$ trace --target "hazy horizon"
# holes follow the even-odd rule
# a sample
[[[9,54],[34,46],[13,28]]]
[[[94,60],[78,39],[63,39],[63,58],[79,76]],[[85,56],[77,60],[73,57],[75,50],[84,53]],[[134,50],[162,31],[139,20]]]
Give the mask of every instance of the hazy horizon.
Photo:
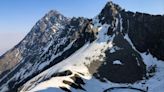
[[[105,5],[108,0],[55,0],[57,1],[51,0],[42,0],[42,2],[39,0],[30,0],[26,1],[18,0],[4,0],[0,1],[0,9],[1,13],[0,20],[0,43],[1,41],[0,48],[0,55],[1,55],[5,52],[10,49],[21,41],[27,33],[28,33],[38,20],[42,18],[45,14],[51,10],[56,10],[63,14],[64,16],[71,17],[76,16],[74,17],[82,16],[86,17],[91,18],[97,15]],[[151,14],[164,14],[164,0],[132,0],[125,0],[127,1],[119,0],[112,0],[117,4],[118,4],[123,8],[130,11],[137,12],[135,11],[142,12],[143,12]]]

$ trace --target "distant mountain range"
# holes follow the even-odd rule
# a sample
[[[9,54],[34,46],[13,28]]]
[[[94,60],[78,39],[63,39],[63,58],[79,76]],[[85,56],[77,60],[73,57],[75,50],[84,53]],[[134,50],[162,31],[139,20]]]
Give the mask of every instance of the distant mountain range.
[[[95,17],[91,19],[80,17],[68,18],[58,12],[53,10],[46,14],[42,19],[37,22],[29,33],[25,37],[22,41],[10,50],[0,57],[0,92],[163,92],[164,88],[164,15],[152,15],[144,13],[126,11],[116,4],[112,2],[108,2],[99,14]]]

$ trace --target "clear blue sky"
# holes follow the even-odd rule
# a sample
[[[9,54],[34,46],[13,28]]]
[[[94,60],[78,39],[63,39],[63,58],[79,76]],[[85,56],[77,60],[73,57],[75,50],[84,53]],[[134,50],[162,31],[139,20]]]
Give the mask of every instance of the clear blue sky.
[[[20,41],[30,30],[35,23],[49,11],[55,9],[53,10],[57,10],[60,12],[64,15],[69,17],[76,16],[82,16],[91,18],[98,14],[108,0],[0,0],[0,54],[12,47]],[[112,1],[116,3],[127,10],[145,12],[153,14],[164,14],[164,0],[114,0]]]

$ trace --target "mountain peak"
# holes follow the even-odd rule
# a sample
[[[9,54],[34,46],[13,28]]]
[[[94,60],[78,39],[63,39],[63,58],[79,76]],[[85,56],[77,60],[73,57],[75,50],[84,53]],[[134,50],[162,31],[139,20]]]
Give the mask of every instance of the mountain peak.
[[[101,23],[104,24],[104,23],[111,24],[114,19],[114,17],[118,17],[120,11],[122,10],[120,6],[116,4],[115,5],[112,1],[108,1],[110,2],[107,2],[105,6],[102,10],[98,16]]]
[[[113,12],[114,13],[115,13],[121,10],[121,7],[120,6],[116,4],[111,1],[107,2],[104,8],[104,9],[108,9],[108,10]]]
[[[42,19],[38,21],[36,26],[34,27],[36,31],[36,27],[37,28],[40,28],[38,29],[37,30],[37,31],[41,32],[39,31],[43,32],[46,31],[47,28],[51,28],[52,26],[61,27],[61,25],[65,25],[66,24],[68,20],[67,17],[66,17],[59,12],[55,10],[50,10]]]
[[[111,1],[108,1],[105,6],[111,6],[115,4]]]
[[[63,15],[59,12],[56,10],[50,10],[45,16],[44,18],[47,20],[53,17],[55,17],[61,20],[63,19],[61,18],[65,16]]]
[[[51,10],[46,14],[50,16],[55,15],[62,15],[59,11],[55,10]]]

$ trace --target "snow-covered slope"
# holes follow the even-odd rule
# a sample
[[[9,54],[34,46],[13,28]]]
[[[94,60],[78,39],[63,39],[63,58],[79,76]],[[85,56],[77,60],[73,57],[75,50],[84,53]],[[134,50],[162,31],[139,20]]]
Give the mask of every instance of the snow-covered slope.
[[[79,53],[80,55],[82,54],[84,49],[89,48],[87,43],[86,45],[74,54],[67,59],[47,70],[31,80],[25,84],[24,85],[21,91],[22,92],[26,91],[29,92],[63,92],[69,90],[67,91],[74,92],[125,92],[162,92],[164,89],[163,85],[164,81],[163,79],[164,75],[163,73],[164,69],[164,65],[163,61],[159,61],[155,58],[154,58],[150,55],[144,55],[143,59],[150,58],[154,65],[155,64],[157,66],[157,70],[156,74],[152,77],[151,78],[142,80],[137,82],[133,84],[124,84],[114,83],[107,80],[104,82],[101,81],[92,76],[89,71],[85,63],[81,64],[78,63],[80,62],[73,63],[79,58]],[[60,75],[61,72],[68,71],[68,70],[71,71],[71,74],[68,73],[68,74],[61,76]],[[56,77],[51,75],[55,73],[56,73]],[[71,62],[71,65],[70,63],[68,64],[67,62]],[[84,62],[86,62],[85,60],[84,58]]]
[[[51,16],[51,18],[49,21],[49,17],[45,17],[46,22],[50,22],[50,26],[47,25],[46,28],[42,23],[37,27],[42,27],[40,31],[45,33],[42,34],[44,35],[52,29],[52,33],[49,34],[47,40],[41,40],[45,41],[45,45],[41,45],[37,43],[39,49],[38,54],[31,54],[32,56],[25,58],[6,75],[0,80],[0,90],[3,92],[18,92],[16,91],[25,92],[64,92],[62,91],[71,92],[156,92],[162,92],[164,89],[164,64],[163,53],[159,49],[163,50],[162,46],[164,43],[162,42],[163,38],[163,28],[162,24],[156,25],[152,23],[152,21],[157,22],[164,23],[164,20],[159,21],[158,19],[163,19],[163,16],[158,16],[140,13],[136,13],[128,12],[122,9],[118,5],[111,3],[113,2],[108,2],[106,5],[98,15],[92,19],[83,18],[83,17],[69,19],[57,14]],[[40,39],[44,39],[44,36],[41,36]],[[32,42],[35,40],[31,40],[27,44]],[[32,36],[26,36],[30,39]],[[56,20],[64,20],[61,22]],[[48,15],[52,13],[52,10]]]

